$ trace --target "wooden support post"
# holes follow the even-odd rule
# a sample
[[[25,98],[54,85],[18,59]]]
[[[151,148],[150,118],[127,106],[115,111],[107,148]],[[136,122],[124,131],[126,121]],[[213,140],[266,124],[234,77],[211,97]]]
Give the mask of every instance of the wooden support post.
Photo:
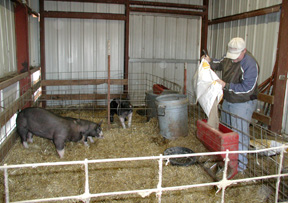
[[[16,5],[14,10],[15,20],[15,31],[16,43],[17,63],[17,67],[18,73],[22,73],[27,72],[29,73],[27,77],[20,80],[20,95],[22,95],[28,90],[31,88],[30,70],[29,55],[28,25],[28,12],[27,7],[21,4],[14,4]],[[26,103],[28,103],[23,107],[27,107],[31,105],[31,101],[22,101]]]
[[[203,49],[207,50],[207,46],[208,30],[208,10],[209,0],[203,0],[203,6],[207,7],[206,8],[204,11],[204,15],[202,17],[202,26],[201,33],[202,31],[201,36],[201,44],[200,53],[199,53],[201,58],[201,52]]]
[[[288,67],[288,60],[287,56],[288,50],[288,28],[287,30],[288,24],[288,2],[287,0],[283,0],[282,3],[279,32],[278,43],[278,52],[276,60],[278,62],[278,66],[276,67],[273,87],[274,97],[275,98],[274,103],[271,110],[271,130],[277,133],[281,133],[282,127],[283,115],[286,85],[287,81]]]

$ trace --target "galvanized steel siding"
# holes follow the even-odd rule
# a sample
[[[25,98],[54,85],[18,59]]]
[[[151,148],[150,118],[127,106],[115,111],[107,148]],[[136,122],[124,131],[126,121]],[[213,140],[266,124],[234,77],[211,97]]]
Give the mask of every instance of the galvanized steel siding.
[[[63,74],[61,79],[83,79],[107,77],[107,73],[103,74],[95,75],[88,74],[82,75],[83,72],[92,71],[107,71],[107,48],[108,40],[110,40],[111,48],[111,70],[123,71],[124,31],[124,21],[118,21],[97,20],[75,19],[64,19],[46,18],[45,23],[46,67],[47,79],[54,78],[58,75],[53,74],[65,72],[71,74]],[[91,12],[124,13],[123,6],[117,5],[109,5],[87,3],[55,2],[45,2],[45,10],[68,11]]]
[[[191,80],[198,64],[200,45],[201,17],[191,17],[187,18],[174,16],[165,16],[132,14],[130,17],[130,40],[129,55],[130,59],[129,64],[129,74],[131,75],[145,73],[152,74],[161,77],[179,84],[183,86],[184,78],[184,64],[187,63],[188,71],[187,88],[192,92]]]
[[[278,36],[280,16],[280,12],[260,16],[229,22],[222,23],[209,26],[208,39],[208,50],[211,57],[220,58],[226,53],[227,44],[232,37],[242,37],[246,42],[248,51],[250,51],[255,57],[260,65],[259,84],[269,77],[271,76],[274,67],[276,56]],[[282,1],[258,1],[254,0],[248,1],[249,0],[238,1],[216,0],[211,2],[209,16],[210,20],[211,19],[227,16],[258,9],[279,4]]]
[[[208,50],[211,57],[220,58],[226,53],[227,44],[231,38],[239,36],[246,40],[247,48],[255,57],[260,65],[259,84],[266,80],[272,73],[275,64],[277,47],[280,17],[280,12],[260,16],[229,22],[222,23],[209,26],[208,37]],[[271,0],[267,1],[259,0],[240,0],[242,1],[234,0],[214,0],[210,1],[209,10],[209,19],[213,19],[264,8],[276,5],[281,4],[283,0]],[[288,134],[288,125],[287,108],[288,94],[286,93],[285,107],[284,111],[282,128],[284,133]]]
[[[9,0],[0,0],[0,77],[2,77],[12,72],[17,72],[16,57],[16,48],[15,33],[14,14],[14,10],[13,3]]]
[[[82,19],[65,19],[45,18],[45,46],[46,68],[46,79],[100,79],[107,78],[108,41],[110,41],[111,49],[111,78],[123,78],[124,54],[124,21],[117,21]],[[118,5],[112,5],[88,3],[54,2],[45,2],[44,10],[63,11],[94,12],[109,13],[124,13],[124,6]],[[99,85],[97,86],[90,86],[84,90],[76,86],[70,89],[66,87],[51,87],[47,88],[48,91],[52,90],[57,91],[65,91],[65,93],[90,93],[107,93],[106,85]],[[119,92],[119,87],[113,86],[110,93]]]
[[[30,15],[28,21],[29,25],[29,58],[30,56],[29,61],[31,66],[40,66],[41,61],[40,60],[40,21],[39,23],[37,16],[33,17],[33,15]],[[32,10],[36,12],[39,12],[39,1],[34,1],[29,1],[29,5]]]
[[[129,82],[130,91],[137,91],[145,87],[138,84],[143,78],[144,73],[149,73],[156,75],[183,85],[184,75],[184,63],[188,62],[188,89],[192,90],[190,83],[197,65],[199,57],[201,17],[195,17],[167,15],[140,13],[131,13],[130,18],[129,77]],[[107,78],[107,43],[109,39],[111,43],[111,78],[123,78],[124,62],[124,21],[89,20],[77,19],[59,19],[45,18],[46,79],[68,79]],[[45,1],[45,10],[58,11],[73,11],[90,12],[113,13],[124,13],[124,6],[119,5],[80,3]],[[161,1],[172,3],[202,4],[202,0],[194,1],[185,0],[181,1]],[[97,86],[97,92],[105,93],[106,89],[106,85],[101,86]],[[122,91],[122,88],[114,86],[110,93]],[[83,75],[86,71],[93,71],[93,74]],[[154,59],[162,60],[155,63]],[[135,59],[140,61],[135,63]]]
[[[139,13],[130,13],[130,34],[129,38],[130,42],[129,53],[129,80],[132,80],[131,84],[136,84],[145,79],[145,73],[151,74],[179,84],[183,87],[184,85],[184,69],[186,63],[187,67],[187,89],[189,92],[193,92],[191,82],[195,72],[198,66],[199,58],[201,34],[201,17],[182,16],[163,14]],[[151,2],[160,2],[186,4],[198,5],[202,5],[203,1],[201,0],[155,0]],[[136,95],[136,92],[145,87],[140,85],[129,85],[129,91]]]
[[[213,1],[209,1],[209,19],[213,19],[241,13],[251,11],[268,7],[280,4],[282,3],[282,0],[211,0]]]
[[[14,20],[14,10],[13,3],[9,0],[0,0],[0,78],[13,73],[17,72],[16,53],[15,27]],[[1,90],[0,91],[0,106],[4,108],[0,108],[0,112],[2,112],[10,106],[15,100],[19,98],[19,83],[17,82]],[[4,141],[4,137],[14,128],[15,120],[15,116],[11,119],[6,121],[7,123],[3,126],[1,126],[0,133],[1,134],[0,138],[0,142]]]

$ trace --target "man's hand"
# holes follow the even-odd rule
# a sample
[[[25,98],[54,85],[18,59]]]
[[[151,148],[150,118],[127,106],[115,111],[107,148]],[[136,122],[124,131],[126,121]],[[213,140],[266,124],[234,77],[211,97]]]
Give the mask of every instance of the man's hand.
[[[224,88],[226,84],[223,80],[219,79],[217,80],[216,81],[222,85],[222,88]]]
[[[210,63],[211,61],[210,57],[207,55],[202,55],[201,57],[201,61],[203,58]]]

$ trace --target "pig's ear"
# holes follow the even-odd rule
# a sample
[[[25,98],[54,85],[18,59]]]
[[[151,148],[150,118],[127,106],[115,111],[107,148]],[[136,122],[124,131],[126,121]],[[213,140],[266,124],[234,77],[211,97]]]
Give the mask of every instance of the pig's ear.
[[[99,124],[99,126],[101,126],[103,122],[103,120],[101,120]]]

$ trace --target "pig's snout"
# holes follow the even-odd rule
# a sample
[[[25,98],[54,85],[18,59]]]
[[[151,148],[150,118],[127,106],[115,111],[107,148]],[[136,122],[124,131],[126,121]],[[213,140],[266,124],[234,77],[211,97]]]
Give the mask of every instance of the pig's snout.
[[[103,139],[104,137],[102,130],[98,135],[99,140],[100,139]]]

